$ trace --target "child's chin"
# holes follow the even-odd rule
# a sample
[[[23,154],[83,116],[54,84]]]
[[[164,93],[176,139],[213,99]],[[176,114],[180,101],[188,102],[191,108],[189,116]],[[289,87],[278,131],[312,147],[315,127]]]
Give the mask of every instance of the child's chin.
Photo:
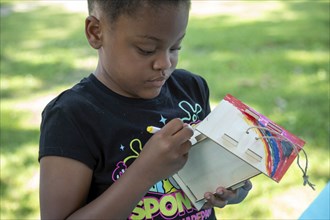
[[[143,94],[141,94],[140,98],[145,99],[153,99],[159,96],[161,90],[160,89],[158,90],[149,91]]]

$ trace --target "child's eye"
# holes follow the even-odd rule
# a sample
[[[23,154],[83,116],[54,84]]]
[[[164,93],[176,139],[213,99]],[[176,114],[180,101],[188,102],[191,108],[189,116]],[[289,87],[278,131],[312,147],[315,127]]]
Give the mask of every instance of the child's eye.
[[[151,55],[156,51],[154,50],[149,50],[138,47],[137,48],[139,53],[143,55]]]
[[[182,47],[180,46],[176,47],[170,49],[171,52],[175,52],[181,50]]]

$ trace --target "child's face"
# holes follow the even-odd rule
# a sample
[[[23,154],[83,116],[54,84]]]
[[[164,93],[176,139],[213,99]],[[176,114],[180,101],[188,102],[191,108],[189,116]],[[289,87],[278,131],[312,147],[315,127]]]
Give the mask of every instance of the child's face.
[[[178,54],[182,40],[185,34],[188,20],[189,10],[187,7],[181,4],[179,7],[167,6],[162,7],[156,10],[148,7],[141,7],[137,12],[136,16],[132,17],[127,15],[120,15],[113,25],[105,17],[101,18],[102,32],[102,46],[99,50],[100,63],[95,73],[98,78],[108,87],[113,91],[119,94],[127,97],[149,99],[153,98],[159,95],[161,89],[165,82],[170,76],[176,67],[178,60]]]

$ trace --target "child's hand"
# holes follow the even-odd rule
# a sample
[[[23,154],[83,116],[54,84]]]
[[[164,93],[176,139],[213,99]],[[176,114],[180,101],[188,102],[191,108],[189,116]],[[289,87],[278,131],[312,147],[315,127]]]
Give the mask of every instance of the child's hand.
[[[149,180],[156,182],[163,179],[167,178],[172,175],[176,172],[183,167],[186,162],[188,157],[188,153],[191,147],[190,138],[193,134],[193,131],[191,127],[184,123],[179,119],[174,119],[169,122],[158,132],[154,134],[144,146],[139,156],[136,161],[140,168],[144,170],[145,178],[149,178]]]
[[[229,190],[225,188],[221,187],[219,187],[214,194],[210,192],[205,193],[204,196],[207,202],[204,204],[203,209],[207,209],[215,207],[221,208],[225,207],[228,203],[229,200],[234,199],[237,195],[237,191],[235,190]]]
[[[248,193],[251,189],[252,188],[252,184],[250,180],[246,180],[244,186],[243,186],[235,190],[230,190],[223,187],[219,187],[214,194],[210,192],[205,193],[204,196],[207,202],[204,204],[203,208],[206,209],[214,207],[223,208],[228,204],[234,204],[239,203],[244,200]]]

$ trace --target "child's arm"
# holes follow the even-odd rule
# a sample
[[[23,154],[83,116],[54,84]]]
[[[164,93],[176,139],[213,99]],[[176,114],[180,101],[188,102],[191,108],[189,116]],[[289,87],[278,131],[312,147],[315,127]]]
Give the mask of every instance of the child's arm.
[[[40,207],[41,219],[64,219],[76,210],[83,206],[88,194],[92,176],[92,170],[82,163],[72,159],[62,157],[50,156],[41,158],[40,163]]]
[[[128,217],[137,204],[151,187],[157,182],[170,176],[181,168],[185,163],[187,159],[187,154],[191,146],[189,139],[194,132],[179,119],[175,119],[165,125],[162,130],[153,135],[143,148],[139,156],[119,179],[113,184],[101,195],[89,204],[85,204],[92,178],[92,170],[85,165],[75,160],[59,157],[45,157],[40,160],[40,193],[41,213],[42,219],[97,219],[110,218],[124,219]]]

